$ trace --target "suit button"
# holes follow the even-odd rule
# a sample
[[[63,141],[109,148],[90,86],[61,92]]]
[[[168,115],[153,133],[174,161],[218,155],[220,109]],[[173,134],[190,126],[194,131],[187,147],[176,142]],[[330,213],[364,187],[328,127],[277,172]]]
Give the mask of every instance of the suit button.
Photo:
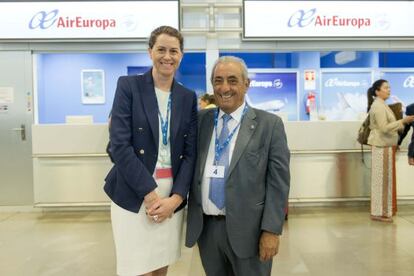
[[[139,152],[139,153],[143,155],[145,153],[144,149],[140,149]]]
[[[143,132],[143,128],[138,128],[138,132]]]
[[[184,138],[188,137],[187,136],[187,134],[184,134]]]
[[[183,155],[180,155],[179,158],[182,159],[183,159]]]

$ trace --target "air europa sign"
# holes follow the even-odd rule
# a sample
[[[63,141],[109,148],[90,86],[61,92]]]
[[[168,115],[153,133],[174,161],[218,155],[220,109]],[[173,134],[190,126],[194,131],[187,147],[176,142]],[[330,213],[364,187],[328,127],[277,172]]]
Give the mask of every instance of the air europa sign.
[[[68,17],[70,16],[59,16],[59,11],[60,10],[56,9],[48,12],[44,11],[40,11],[35,14],[31,19],[29,23],[29,29],[47,29],[52,27],[59,28],[81,28],[100,29],[104,30],[108,28],[115,28],[117,24],[116,19],[104,18],[84,18],[80,16]]]
[[[343,26],[347,27],[351,26],[357,28],[368,27],[372,25],[370,18],[356,17],[350,17],[334,15],[321,15],[317,13],[317,8],[306,10],[301,9],[292,14],[288,21],[287,25],[292,28],[293,27],[301,27],[301,28],[309,26],[322,27],[338,27]]]
[[[384,39],[395,38],[414,39],[414,29],[411,24],[414,12],[414,1],[333,1],[329,0],[317,1],[255,0],[243,0],[243,38],[250,40],[262,39],[291,40],[301,39],[314,40],[326,40],[332,38],[343,38],[347,40],[366,38]]]
[[[12,40],[16,39],[21,40],[40,40],[99,39],[147,39],[153,29],[161,25],[167,25],[179,28],[179,4],[178,0],[153,1],[149,0],[141,1],[70,1],[62,1],[0,2],[0,39]]]

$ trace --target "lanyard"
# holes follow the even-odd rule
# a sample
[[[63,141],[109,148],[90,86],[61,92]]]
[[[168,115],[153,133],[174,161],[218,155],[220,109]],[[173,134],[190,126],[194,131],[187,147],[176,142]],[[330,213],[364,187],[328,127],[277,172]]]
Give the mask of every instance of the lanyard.
[[[158,108],[158,113],[160,118],[161,124],[162,136],[163,144],[166,145],[167,145],[168,141],[167,137],[168,133],[169,117],[169,115],[171,107],[171,95],[170,93],[168,100],[167,111],[166,117],[165,121],[162,117],[159,107]]]
[[[215,118],[214,122],[215,132],[215,159],[214,161],[216,165],[220,159],[222,154],[223,154],[225,148],[228,146],[232,139],[235,133],[239,127],[243,118],[246,113],[248,109],[248,105],[246,104],[243,110],[243,112],[240,121],[237,125],[225,140],[223,144],[221,145],[219,144],[218,133],[217,134],[218,117],[219,113],[217,108],[215,112]],[[224,128],[224,123],[223,126]]]

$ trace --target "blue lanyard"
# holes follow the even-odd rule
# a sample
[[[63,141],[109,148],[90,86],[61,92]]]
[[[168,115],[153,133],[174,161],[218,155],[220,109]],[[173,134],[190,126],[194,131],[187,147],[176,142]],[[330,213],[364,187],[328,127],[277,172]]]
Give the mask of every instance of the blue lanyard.
[[[243,118],[246,113],[248,109],[248,105],[246,104],[243,110],[243,112],[240,121],[226,139],[222,145],[219,144],[218,133],[217,134],[218,117],[219,113],[218,111],[218,107],[215,111],[215,118],[214,122],[215,132],[215,159],[214,161],[216,165],[220,159],[222,154],[223,154],[225,148],[228,146],[232,139],[235,133],[239,127]]]
[[[158,113],[160,118],[161,124],[162,136],[163,144],[166,145],[167,145],[168,141],[167,137],[168,135],[169,115],[171,107],[171,94],[170,94],[168,99],[167,112],[165,121],[164,119],[163,119],[158,105]]]

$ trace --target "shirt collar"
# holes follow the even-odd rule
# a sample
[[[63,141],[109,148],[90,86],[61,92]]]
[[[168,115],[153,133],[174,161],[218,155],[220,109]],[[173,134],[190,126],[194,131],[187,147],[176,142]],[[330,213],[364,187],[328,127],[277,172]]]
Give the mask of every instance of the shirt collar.
[[[243,113],[244,107],[245,109],[246,104],[244,101],[243,104],[233,112],[230,114],[233,120],[234,119],[238,124],[241,121]],[[219,109],[219,110],[219,119],[223,118],[221,117],[226,113]]]

